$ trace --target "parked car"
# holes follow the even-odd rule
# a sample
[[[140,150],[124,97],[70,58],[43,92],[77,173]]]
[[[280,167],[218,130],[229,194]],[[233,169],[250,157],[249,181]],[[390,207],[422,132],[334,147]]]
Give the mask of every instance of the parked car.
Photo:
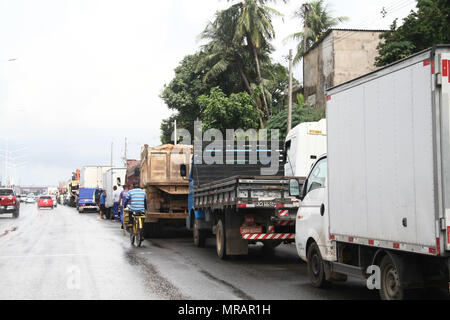
[[[25,195],[20,195],[20,201],[21,203],[25,203],[27,196]]]
[[[20,202],[16,196],[14,190],[12,189],[0,189],[0,214],[12,214],[15,219],[19,217],[20,206]]]
[[[38,199],[38,209],[45,208],[49,208],[53,209],[54,207],[54,205],[53,200],[51,196],[40,196]]]

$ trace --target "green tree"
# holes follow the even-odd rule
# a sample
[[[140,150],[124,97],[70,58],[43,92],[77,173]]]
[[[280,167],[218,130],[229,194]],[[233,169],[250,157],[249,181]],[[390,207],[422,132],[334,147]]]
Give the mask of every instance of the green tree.
[[[287,38],[298,42],[297,48],[297,52],[294,58],[294,63],[298,64],[301,59],[308,49],[312,47],[320,38],[325,32],[342,22],[350,20],[349,18],[344,16],[338,17],[333,17],[328,5],[324,3],[324,0],[315,0],[317,1],[312,1],[305,4],[294,13],[294,18],[300,19],[302,26],[302,31],[292,34]]]
[[[219,129],[224,135],[227,129],[241,129],[245,130],[258,128],[258,122],[260,117],[261,111],[254,108],[252,97],[246,92],[241,92],[228,96],[218,87],[212,88],[209,95],[203,95],[198,98],[198,103],[204,112],[203,121],[203,130],[214,129]]]
[[[417,10],[410,13],[404,20],[402,25],[398,28],[397,20],[394,21],[389,32],[383,33],[380,37],[382,40],[378,47],[379,56],[376,59],[376,66],[381,67],[431,47],[438,44],[446,43],[450,43],[450,0],[417,0]]]

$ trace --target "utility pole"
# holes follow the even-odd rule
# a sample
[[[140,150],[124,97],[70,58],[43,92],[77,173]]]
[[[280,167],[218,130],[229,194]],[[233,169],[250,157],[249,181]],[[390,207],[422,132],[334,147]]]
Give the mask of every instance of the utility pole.
[[[125,138],[125,142],[124,157],[124,162],[126,168],[127,166],[127,138]]]
[[[289,80],[288,101],[288,118],[287,131],[287,135],[292,129],[292,118],[293,92],[293,83],[292,85],[293,79],[293,56],[292,49],[290,49],[289,54]]]
[[[177,145],[178,138],[177,133],[177,120],[175,120],[174,123],[174,144]]]

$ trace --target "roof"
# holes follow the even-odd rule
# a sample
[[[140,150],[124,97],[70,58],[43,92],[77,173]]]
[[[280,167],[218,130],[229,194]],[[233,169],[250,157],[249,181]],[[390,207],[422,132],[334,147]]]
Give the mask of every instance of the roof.
[[[319,38],[319,40],[315,42],[313,46],[306,51],[304,55],[308,54],[311,51],[321,44],[326,37],[328,37],[328,35],[334,31],[338,31],[355,32],[353,33],[362,32],[376,32],[381,33],[390,31],[390,30],[370,29],[351,29],[337,28],[333,28],[328,30]]]

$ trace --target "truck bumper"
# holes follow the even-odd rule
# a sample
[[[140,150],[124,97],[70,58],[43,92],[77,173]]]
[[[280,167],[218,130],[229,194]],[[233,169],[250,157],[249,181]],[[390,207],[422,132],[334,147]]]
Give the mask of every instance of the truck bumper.
[[[295,234],[289,233],[280,233],[278,234],[242,234],[242,239],[252,241],[277,240],[290,241],[295,241]]]
[[[14,206],[0,206],[0,214],[10,214],[16,212],[16,207]]]
[[[146,218],[145,222],[157,222],[162,219],[167,220],[181,220],[185,221],[188,216],[188,213],[165,213],[149,212],[151,213],[146,213]]]

